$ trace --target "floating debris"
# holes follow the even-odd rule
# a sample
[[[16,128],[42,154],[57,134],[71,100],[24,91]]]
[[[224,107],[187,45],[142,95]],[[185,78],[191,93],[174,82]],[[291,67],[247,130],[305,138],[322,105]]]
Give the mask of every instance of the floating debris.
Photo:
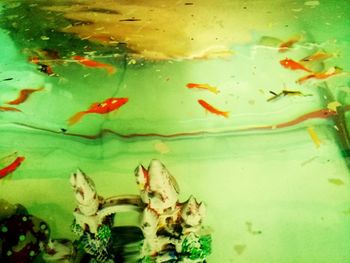
[[[315,156],[301,163],[301,166],[304,166],[312,162],[318,158],[318,156]]]
[[[320,140],[319,140],[318,136],[313,127],[308,127],[307,129],[310,136],[316,146],[316,148],[319,148],[321,144]]]
[[[118,21],[122,22],[126,22],[124,21],[130,22],[141,21],[141,19],[131,18],[127,18],[129,19],[122,19]]]
[[[128,65],[134,65],[138,62],[134,59],[131,59],[128,61]]]
[[[170,152],[170,148],[169,147],[165,142],[161,141],[160,141],[156,143],[155,143],[154,147],[156,151],[157,151],[162,154],[165,154]]]
[[[314,1],[308,1],[304,2],[304,5],[308,6],[315,7],[321,4],[320,3],[318,0]]]
[[[328,182],[337,186],[340,186],[345,184],[343,180],[336,178],[330,178],[329,177]]]
[[[14,79],[12,78],[8,78],[1,80],[2,81],[10,81]]]
[[[262,231],[258,230],[253,230],[252,225],[252,223],[250,222],[246,222],[247,231],[251,234],[254,235],[258,235],[262,234]]]
[[[283,90],[279,93],[278,94],[272,91],[269,91],[269,92],[274,95],[268,99],[267,100],[267,101],[271,101],[276,99],[282,96],[282,95],[285,96],[311,96],[313,95],[309,94],[306,95],[299,91]]]
[[[239,245],[235,245],[234,248],[234,249],[238,255],[242,255],[246,249],[247,246],[244,244],[237,244]]]
[[[343,105],[341,103],[337,101],[332,101],[334,102],[331,102],[327,104],[327,108],[331,110],[336,112],[338,107],[339,107]]]
[[[50,38],[47,36],[41,36],[40,38],[45,41],[49,40]]]

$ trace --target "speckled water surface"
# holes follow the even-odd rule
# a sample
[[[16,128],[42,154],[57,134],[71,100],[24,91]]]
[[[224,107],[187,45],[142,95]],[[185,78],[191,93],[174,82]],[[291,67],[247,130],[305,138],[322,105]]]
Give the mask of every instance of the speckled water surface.
[[[49,224],[52,238],[75,238],[70,229],[75,201],[69,181],[70,174],[80,167],[94,180],[99,193],[105,197],[122,194],[138,194],[133,171],[139,163],[147,164],[154,158],[161,160],[173,174],[180,186],[180,198],[183,202],[191,193],[206,204],[207,210],[204,222],[212,230],[213,246],[208,263],[234,262],[239,263],[350,263],[350,144],[349,140],[350,74],[350,6],[347,0],[291,1],[225,1],[201,0],[186,1],[144,0],[122,1],[9,1],[1,0],[0,35],[0,169],[6,167],[19,155],[26,158],[17,169],[0,180],[0,198],[12,203],[19,203]],[[78,112],[85,111],[94,103],[101,103],[111,97],[128,98],[128,102],[117,110],[104,114],[87,114],[70,126],[68,119]],[[326,56],[302,64],[313,73],[283,67],[279,61],[289,58],[297,62],[317,52]],[[132,213],[119,215],[117,225],[138,225],[138,215]],[[15,105],[7,104],[16,99],[22,89],[40,89],[30,94],[25,101]],[[102,63],[108,67],[90,67],[76,61],[75,56],[80,56]],[[197,100],[202,100],[221,111],[229,112],[227,117],[206,110]],[[218,89],[218,94],[204,89],[186,87],[188,83],[207,84]],[[281,46],[290,40],[296,42],[281,51]],[[336,71],[335,75],[317,79],[320,74],[329,74]],[[300,83],[299,79],[310,74],[317,74]]]

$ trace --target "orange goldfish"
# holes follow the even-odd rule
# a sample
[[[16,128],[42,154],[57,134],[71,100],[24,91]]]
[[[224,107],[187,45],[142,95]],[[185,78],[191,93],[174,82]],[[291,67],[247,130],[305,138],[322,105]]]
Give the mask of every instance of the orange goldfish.
[[[279,52],[284,52],[288,51],[289,47],[290,48],[301,39],[301,36],[298,36],[294,37],[286,41],[281,43],[279,46]]]
[[[96,68],[102,68],[106,69],[109,74],[112,74],[116,72],[116,68],[110,65],[106,64],[96,61],[88,59],[88,58],[76,55],[77,56],[73,56],[72,58],[81,64],[87,67]]]
[[[94,103],[90,106],[88,110],[79,112],[75,114],[70,118],[68,120],[69,125],[72,125],[76,123],[86,114],[94,113],[97,114],[105,114],[113,111],[118,109],[122,106],[128,102],[128,98],[109,98],[104,101],[105,102],[98,103]]]
[[[220,115],[225,117],[228,118],[229,116],[229,112],[222,111],[217,109],[211,105],[209,104],[205,101],[201,99],[199,99],[198,102],[200,105],[208,111],[214,114]]]
[[[22,111],[16,108],[12,107],[8,107],[0,106],[0,111],[11,111],[22,112]]]
[[[25,89],[21,90],[19,95],[17,99],[7,102],[7,104],[13,105],[17,105],[22,103],[25,102],[32,93],[43,90],[44,89],[42,86],[41,88],[33,89]]]
[[[15,171],[21,164],[25,159],[25,157],[20,157],[22,156],[18,157],[12,162],[12,163],[5,167],[0,170],[0,179],[5,177],[7,175]]]
[[[215,87],[211,86],[207,84],[199,84],[193,83],[189,83],[185,86],[190,89],[195,88],[206,90],[207,90],[216,94],[218,94],[220,91]]]
[[[342,69],[338,67],[332,67],[325,72],[313,73],[300,78],[296,81],[297,83],[301,84],[308,80],[313,78],[319,80],[327,79],[328,78],[332,76],[337,75],[341,73],[342,73]]]
[[[309,69],[308,69],[301,64],[291,59],[287,58],[285,59],[280,61],[280,63],[283,67],[293,70],[303,70],[309,72],[313,72]]]

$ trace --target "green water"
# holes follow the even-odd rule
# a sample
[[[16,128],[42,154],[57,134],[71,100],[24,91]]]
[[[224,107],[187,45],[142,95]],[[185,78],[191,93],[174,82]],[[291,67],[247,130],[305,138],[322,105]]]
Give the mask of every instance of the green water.
[[[50,225],[52,238],[75,238],[70,229],[75,202],[69,181],[70,174],[81,167],[95,182],[98,193],[105,197],[122,194],[139,194],[133,172],[138,163],[146,165],[154,158],[161,160],[176,178],[181,189],[180,200],[184,201],[192,194],[207,205],[207,213],[203,223],[212,229],[213,251],[207,262],[276,263],[344,263],[350,261],[350,235],[349,144],[344,132],[349,129],[349,115],[350,91],[348,74],[301,85],[294,82],[306,72],[286,70],[278,62],[287,56],[294,59],[300,59],[320,49],[330,53],[335,52],[338,56],[313,65],[315,70],[323,71],[335,65],[350,72],[349,53],[350,5],[345,1],[268,1],[272,4],[263,4],[258,1],[224,1],[213,14],[204,12],[209,24],[199,25],[199,38],[204,27],[209,27],[203,34],[217,34],[219,40],[237,32],[238,36],[228,45],[233,55],[226,58],[201,59],[173,58],[158,60],[136,57],[136,64],[132,63],[132,51],[120,48],[114,52],[108,47],[57,32],[51,33],[49,41],[39,38],[48,32],[38,32],[34,25],[28,30],[11,28],[9,18],[3,18],[3,28],[0,32],[0,79],[13,78],[13,80],[0,82],[0,105],[15,98],[21,89],[43,87],[43,91],[33,93],[26,102],[18,106],[22,113],[0,111],[0,158],[16,152],[27,159],[13,174],[0,180],[0,197],[10,202],[23,204],[31,213],[45,220]],[[43,47],[58,48],[68,60],[71,52],[77,52],[87,44],[98,50],[96,60],[116,66],[118,72],[109,76],[104,69],[91,69],[73,62],[55,63],[54,70],[58,77],[50,77],[38,71],[23,50],[27,46],[31,49]],[[68,126],[67,119],[77,112],[85,110],[94,102],[101,102],[110,97],[127,97],[130,101],[117,111],[106,115],[88,114],[76,125]],[[272,128],[312,112],[325,108],[332,101],[338,101],[341,105],[335,118],[312,118],[284,128]],[[263,36],[285,39],[302,33],[304,38],[285,54],[272,47],[258,44]],[[219,108],[230,112],[229,119],[208,113],[198,104],[197,99],[202,99]],[[220,89],[220,94],[186,88],[186,83],[208,83]],[[269,102],[271,91],[279,93],[285,87],[311,96],[285,96]],[[126,214],[116,221],[118,225],[138,224],[137,214]],[[3,14],[9,15],[12,9],[21,10],[29,1],[17,6],[15,2],[3,1]],[[221,16],[223,31],[210,31],[211,24]],[[318,148],[308,132],[308,127],[313,127],[321,143]],[[32,21],[35,26],[39,21],[27,16],[16,23],[26,25]],[[242,25],[234,17],[245,17],[246,11],[249,23]],[[220,4],[213,1],[203,1],[207,6]],[[201,5],[200,1],[194,1],[194,8]],[[36,37],[27,43],[31,35]],[[126,7],[137,10],[135,6]]]

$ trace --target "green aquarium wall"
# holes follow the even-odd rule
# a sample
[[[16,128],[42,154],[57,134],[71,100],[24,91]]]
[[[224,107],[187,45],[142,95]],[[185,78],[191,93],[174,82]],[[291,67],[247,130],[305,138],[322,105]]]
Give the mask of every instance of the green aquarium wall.
[[[350,61],[350,2],[345,0],[274,0],[188,0],[184,1],[104,0],[0,0],[0,262],[133,262],[284,263],[350,263]]]

